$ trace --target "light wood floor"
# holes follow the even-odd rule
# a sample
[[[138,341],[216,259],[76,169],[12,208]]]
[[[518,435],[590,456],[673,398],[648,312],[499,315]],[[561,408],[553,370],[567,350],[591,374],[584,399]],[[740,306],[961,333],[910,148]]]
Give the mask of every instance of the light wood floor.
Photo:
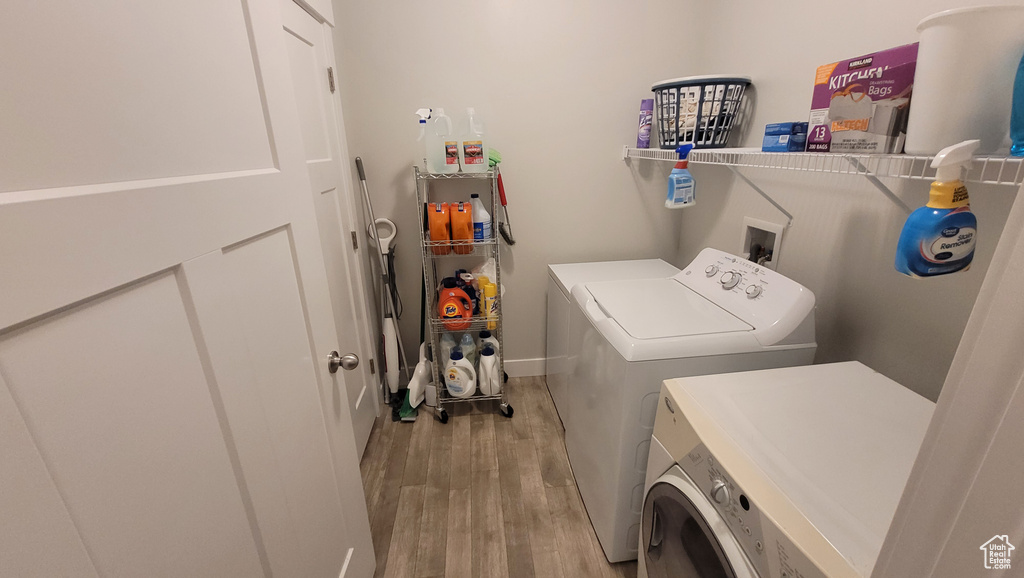
[[[392,422],[389,409],[374,424],[361,464],[379,576],[418,577],[636,577],[636,562],[609,564],[603,554],[581,500],[566,457],[563,431],[542,377],[510,379],[509,400],[515,411],[511,419],[502,416],[494,403],[454,404],[448,424],[442,426],[424,406],[414,424]]]

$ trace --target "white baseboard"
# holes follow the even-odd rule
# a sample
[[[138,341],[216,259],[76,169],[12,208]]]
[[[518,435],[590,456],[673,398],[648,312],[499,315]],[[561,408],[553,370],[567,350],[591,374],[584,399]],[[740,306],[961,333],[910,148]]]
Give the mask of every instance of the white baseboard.
[[[546,358],[534,358],[528,359],[511,360],[509,359],[504,360],[504,371],[511,377],[524,377],[541,376],[546,374]]]

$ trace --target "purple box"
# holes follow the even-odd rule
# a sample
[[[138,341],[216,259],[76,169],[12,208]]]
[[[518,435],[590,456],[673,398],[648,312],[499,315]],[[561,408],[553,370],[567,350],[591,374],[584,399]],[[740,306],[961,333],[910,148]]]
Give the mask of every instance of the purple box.
[[[807,142],[807,152],[900,153],[903,149],[917,57],[918,44],[914,43],[822,66],[817,69],[812,99]]]

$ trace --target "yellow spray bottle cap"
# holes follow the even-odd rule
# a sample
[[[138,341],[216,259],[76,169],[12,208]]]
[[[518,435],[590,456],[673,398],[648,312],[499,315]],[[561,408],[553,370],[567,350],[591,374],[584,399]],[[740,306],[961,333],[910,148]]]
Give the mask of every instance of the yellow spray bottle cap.
[[[968,192],[962,182],[963,174],[973,160],[973,154],[980,145],[980,140],[968,140],[942,149],[934,158],[930,166],[936,169],[936,179],[931,186],[928,207],[946,209],[969,204]]]

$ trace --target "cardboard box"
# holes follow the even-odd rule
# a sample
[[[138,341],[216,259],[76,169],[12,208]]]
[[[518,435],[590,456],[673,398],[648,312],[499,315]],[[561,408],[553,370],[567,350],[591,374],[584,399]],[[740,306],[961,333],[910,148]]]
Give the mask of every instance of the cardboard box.
[[[817,69],[813,93],[806,151],[811,152],[897,153],[903,150],[917,55],[918,44],[914,43],[822,66]]]
[[[763,137],[762,152],[803,152],[805,149],[807,133],[798,133],[796,134],[788,134],[766,135]]]
[[[765,136],[782,135],[787,135],[806,134],[808,131],[808,122],[785,122],[783,123],[773,123],[766,125],[764,134]]]

